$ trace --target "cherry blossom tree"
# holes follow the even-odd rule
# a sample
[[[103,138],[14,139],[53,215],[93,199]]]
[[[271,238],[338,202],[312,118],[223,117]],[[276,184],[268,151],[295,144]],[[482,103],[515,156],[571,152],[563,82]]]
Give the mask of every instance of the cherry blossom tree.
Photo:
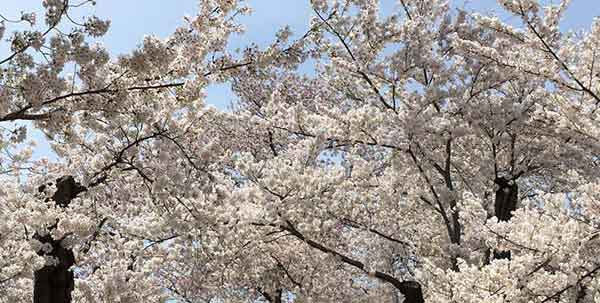
[[[96,42],[107,30],[110,23],[92,16],[80,22],[69,13],[94,1],[45,0],[45,25],[39,30],[35,14],[23,12],[19,18],[5,18],[0,27],[13,52],[3,60],[0,93],[4,181],[0,207],[0,298],[7,302],[262,302],[593,302],[600,300],[599,224],[600,214],[600,68],[597,63],[600,39],[600,19],[584,32],[565,32],[558,28],[570,1],[548,4],[533,0],[498,0],[506,13],[515,17],[510,24],[493,15],[466,11],[441,0],[398,0],[395,12],[381,11],[379,0],[310,1],[314,12],[307,31],[293,35],[288,27],[280,30],[269,46],[250,45],[239,54],[228,52],[227,40],[243,30],[236,17],[251,11],[242,0],[201,0],[197,14],[167,39],[146,38],[134,52],[113,58]],[[230,111],[220,111],[205,104],[205,88],[212,83],[229,83],[237,99]],[[32,160],[27,127],[44,131],[59,161]],[[68,76],[67,67],[78,72]]]

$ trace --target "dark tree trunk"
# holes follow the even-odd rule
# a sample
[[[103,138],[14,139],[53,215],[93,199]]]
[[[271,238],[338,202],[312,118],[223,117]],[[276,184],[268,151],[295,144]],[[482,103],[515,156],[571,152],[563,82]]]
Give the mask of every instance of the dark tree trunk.
[[[507,180],[503,178],[496,178],[495,182],[499,187],[496,192],[495,199],[495,215],[499,221],[509,221],[512,216],[512,211],[515,211],[518,203],[518,186],[515,182],[511,180]]]
[[[266,301],[273,303],[282,303],[282,297],[283,291],[282,289],[278,289],[272,294],[268,293],[270,292],[265,291],[260,288],[258,288],[259,293],[264,297]]]
[[[399,288],[400,292],[404,295],[404,303],[425,303],[424,299],[421,284],[415,281],[402,281]]]
[[[74,263],[75,259],[72,250],[63,248],[59,240],[53,240],[50,235],[46,235],[37,239],[43,243],[49,243],[52,247],[52,251],[46,255],[52,256],[58,260],[58,264],[53,266],[49,265],[45,266],[34,273],[34,303],[67,303],[71,302],[71,293],[74,287],[74,280],[73,273],[69,269]],[[38,252],[38,254],[43,255],[43,252]]]
[[[509,221],[512,217],[512,212],[516,210],[518,202],[518,184],[513,180],[508,180],[498,176],[494,181],[499,187],[495,194],[495,215],[499,221]],[[493,254],[494,259],[510,259],[511,257],[510,251],[494,251]]]
[[[74,275],[70,268],[75,262],[73,251],[65,248],[61,245],[62,239],[53,239],[49,233],[43,236],[35,233],[34,238],[38,240],[43,244],[49,244],[51,251],[47,252],[41,250],[37,252],[40,255],[52,256],[57,262],[57,264],[51,265],[46,265],[34,273],[34,280],[33,303],[71,303],[71,293],[74,287]],[[56,180],[56,191],[51,199],[60,207],[67,207],[71,200],[86,189],[74,180],[73,176],[66,176]],[[56,228],[56,224],[49,229],[49,231]],[[40,189],[40,192],[44,189],[43,185]]]
[[[282,303],[282,293],[283,293],[282,289],[278,289],[275,293],[275,297],[273,302],[276,303]]]

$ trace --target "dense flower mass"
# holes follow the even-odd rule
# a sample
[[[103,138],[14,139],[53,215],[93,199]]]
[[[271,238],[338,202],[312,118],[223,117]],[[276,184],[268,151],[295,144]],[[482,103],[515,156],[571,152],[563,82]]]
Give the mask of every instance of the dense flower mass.
[[[563,31],[559,26],[570,1],[498,0],[499,5],[514,17],[509,25],[500,16],[464,11],[443,0],[399,0],[393,12],[382,11],[378,0],[313,0],[309,31],[295,34],[286,26],[264,47],[250,45],[238,54],[227,51],[231,35],[244,32],[238,16],[252,12],[243,0],[200,0],[197,14],[166,39],[146,37],[133,52],[112,58],[99,42],[111,23],[91,15],[76,23],[68,13],[96,1],[43,0],[44,23],[31,11],[0,21],[0,37],[11,53],[0,59],[0,166],[4,186],[0,191],[0,302],[328,302],[487,303],[600,302],[600,69],[600,18],[578,34]],[[237,98],[229,112],[205,105],[207,85],[227,82]],[[31,129],[43,132],[58,159],[32,159]]]

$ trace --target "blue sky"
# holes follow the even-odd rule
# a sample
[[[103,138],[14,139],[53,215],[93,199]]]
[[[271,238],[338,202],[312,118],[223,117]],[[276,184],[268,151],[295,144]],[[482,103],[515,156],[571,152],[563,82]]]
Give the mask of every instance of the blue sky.
[[[199,2],[195,0],[98,0],[96,6],[91,9],[81,11],[82,14],[92,13],[104,18],[111,19],[112,24],[108,34],[100,40],[114,55],[129,52],[137,46],[145,35],[155,35],[165,38],[183,23],[183,16],[194,16]],[[308,0],[246,0],[254,10],[253,15],[241,17],[240,22],[245,25],[247,32],[241,36],[234,36],[230,43],[231,51],[253,42],[263,46],[272,41],[276,30],[288,24],[296,34],[301,35],[307,30],[311,12]],[[562,25],[567,30],[588,29],[594,17],[600,16],[600,0],[573,0]],[[21,11],[38,11],[38,20],[42,21],[41,0],[1,0],[0,13],[8,18],[18,19]],[[219,108],[225,109],[233,97],[226,85],[215,85],[208,88],[207,95],[207,102]],[[494,0],[456,0],[454,6],[477,11],[501,11]],[[33,134],[39,143],[33,157],[51,154],[41,134]],[[397,6],[398,0],[382,0],[382,13]],[[0,42],[0,56],[6,55],[9,43]],[[512,22],[513,18],[500,14],[504,21]],[[544,1],[557,3],[559,0],[546,0]],[[77,2],[83,0],[71,0]]]

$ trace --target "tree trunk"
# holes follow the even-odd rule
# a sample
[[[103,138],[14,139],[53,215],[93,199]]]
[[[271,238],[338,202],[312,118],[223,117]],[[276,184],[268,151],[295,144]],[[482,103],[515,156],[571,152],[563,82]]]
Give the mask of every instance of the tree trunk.
[[[508,180],[498,176],[494,181],[499,187],[495,194],[495,215],[499,221],[509,221],[512,217],[512,211],[516,210],[518,202],[518,184],[513,180]],[[498,251],[494,250],[493,255],[494,259],[510,259],[511,257],[510,251]]]
[[[260,288],[258,288],[259,293],[264,297],[266,301],[273,303],[282,303],[282,298],[283,290],[280,288],[276,290],[273,294],[271,294],[267,291],[265,291]]]
[[[70,303],[72,299],[71,293],[74,288],[74,276],[70,268],[75,262],[73,251],[65,248],[61,245],[62,239],[53,239],[49,233],[43,236],[36,233],[33,237],[43,244],[49,244],[51,251],[47,252],[40,250],[37,255],[51,256],[56,261],[55,264],[45,266],[34,273],[33,303]],[[67,207],[70,201],[80,193],[86,190],[86,188],[77,183],[72,176],[65,176],[57,180],[56,191],[51,199],[60,207]],[[56,227],[56,224],[50,228],[49,232]],[[41,192],[45,186],[40,187]]]
[[[278,289],[275,293],[274,303],[282,303],[282,293],[283,293],[282,289]]]
[[[421,284],[415,281],[401,281],[400,291],[404,296],[404,303],[424,303],[423,294]]]

